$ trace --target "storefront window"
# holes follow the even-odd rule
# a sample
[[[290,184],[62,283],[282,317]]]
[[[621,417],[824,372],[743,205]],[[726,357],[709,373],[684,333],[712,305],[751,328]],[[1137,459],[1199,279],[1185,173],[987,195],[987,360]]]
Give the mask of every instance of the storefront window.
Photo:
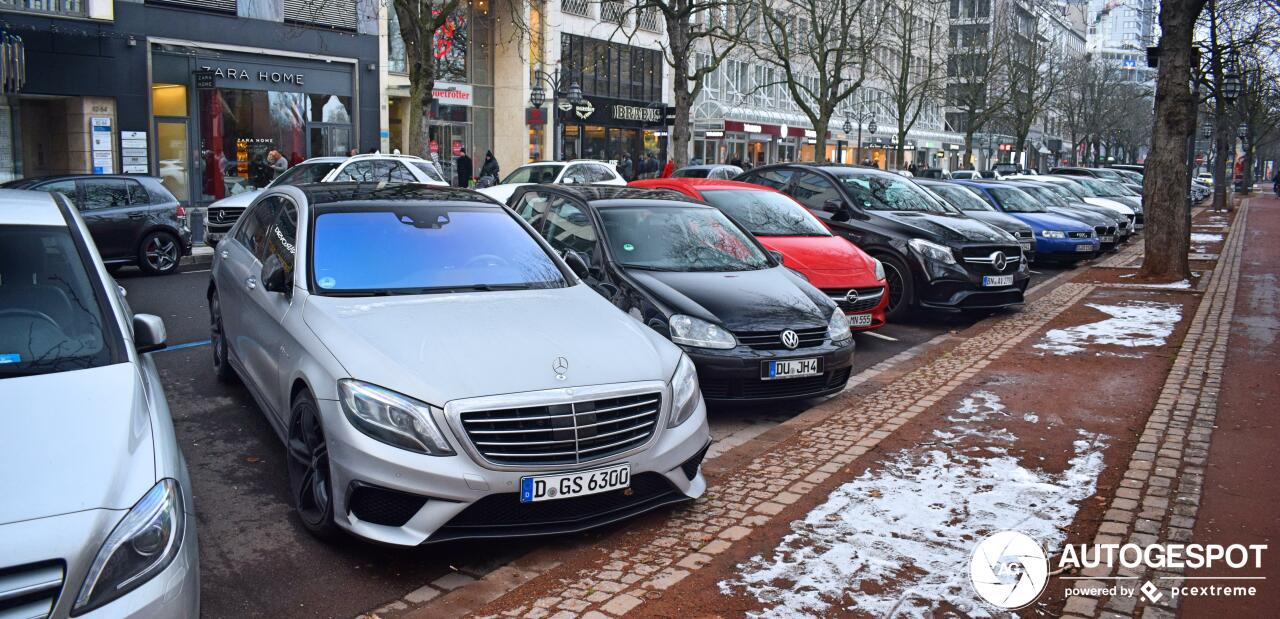
[[[350,97],[342,96],[313,94],[308,96],[307,120],[314,122],[335,123],[348,124],[352,122],[349,110],[350,106]]]
[[[582,158],[593,159],[607,159],[606,152],[605,127],[589,125],[585,127],[585,132],[582,144]]]
[[[199,113],[201,166],[203,170],[201,200],[208,201],[266,186],[280,171],[267,160],[272,151],[276,151],[289,162],[297,162],[304,159],[308,151],[306,125],[309,101],[305,94],[268,91],[214,89],[201,92]]]
[[[157,116],[188,117],[187,92],[187,85],[155,83],[152,87],[152,102],[153,114]]]

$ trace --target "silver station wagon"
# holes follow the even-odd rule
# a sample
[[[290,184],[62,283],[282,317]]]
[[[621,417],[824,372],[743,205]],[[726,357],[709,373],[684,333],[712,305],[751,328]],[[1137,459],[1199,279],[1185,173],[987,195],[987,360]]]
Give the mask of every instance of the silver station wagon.
[[[329,183],[269,189],[256,199],[215,252],[209,291],[214,369],[221,379],[240,376],[286,445],[291,486],[299,515],[309,531],[326,538],[341,529],[381,543],[411,545],[450,539],[530,535],[579,531],[701,495],[706,487],[699,467],[710,441],[704,405],[691,359],[657,333],[614,307],[578,279],[582,260],[563,260],[509,209],[473,191],[426,186]]]

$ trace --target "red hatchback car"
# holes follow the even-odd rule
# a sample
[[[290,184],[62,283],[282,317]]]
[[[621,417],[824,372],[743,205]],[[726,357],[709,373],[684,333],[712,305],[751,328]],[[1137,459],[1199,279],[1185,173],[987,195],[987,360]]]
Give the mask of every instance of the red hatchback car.
[[[825,292],[844,310],[854,331],[875,329],[885,324],[885,309],[888,303],[883,268],[879,262],[841,236],[833,235],[823,223],[790,197],[767,187],[734,181],[696,178],[666,178],[632,181],[629,186],[671,189],[713,205],[745,227],[768,249],[782,254],[784,265],[802,274],[816,287]]]

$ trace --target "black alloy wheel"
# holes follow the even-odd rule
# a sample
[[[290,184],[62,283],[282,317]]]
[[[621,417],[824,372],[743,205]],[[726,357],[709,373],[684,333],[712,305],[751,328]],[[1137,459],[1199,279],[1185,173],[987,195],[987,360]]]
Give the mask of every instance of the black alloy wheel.
[[[148,274],[155,275],[166,275],[176,272],[180,265],[181,255],[181,245],[178,239],[173,234],[162,231],[149,233],[140,244],[138,260],[139,267]]]
[[[309,394],[304,392],[298,395],[293,405],[287,443],[289,477],[291,491],[300,520],[310,533],[321,539],[331,539],[339,533],[333,517],[334,502],[327,445],[317,406]]]
[[[209,300],[210,314],[210,346],[213,357],[213,367],[216,379],[220,382],[227,383],[234,376],[234,372],[229,363],[228,348],[222,317],[219,295],[216,290],[211,295]]]
[[[904,319],[909,315],[913,296],[914,283],[909,268],[898,258],[888,255],[878,255],[877,258],[882,262],[885,272],[889,299],[886,309],[886,318],[890,321],[896,321]]]

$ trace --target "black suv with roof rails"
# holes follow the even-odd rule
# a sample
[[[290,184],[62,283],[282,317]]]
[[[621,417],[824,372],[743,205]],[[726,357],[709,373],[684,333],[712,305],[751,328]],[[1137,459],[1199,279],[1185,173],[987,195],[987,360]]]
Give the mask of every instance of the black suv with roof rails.
[[[1012,235],[998,228],[954,211],[910,179],[871,167],[831,164],[779,164],[752,169],[735,179],[778,189],[792,196],[825,221],[837,232],[884,263],[889,289],[888,318],[901,319],[915,307],[955,311],[971,309],[1011,307],[1022,304],[1030,276],[1020,244]]]

